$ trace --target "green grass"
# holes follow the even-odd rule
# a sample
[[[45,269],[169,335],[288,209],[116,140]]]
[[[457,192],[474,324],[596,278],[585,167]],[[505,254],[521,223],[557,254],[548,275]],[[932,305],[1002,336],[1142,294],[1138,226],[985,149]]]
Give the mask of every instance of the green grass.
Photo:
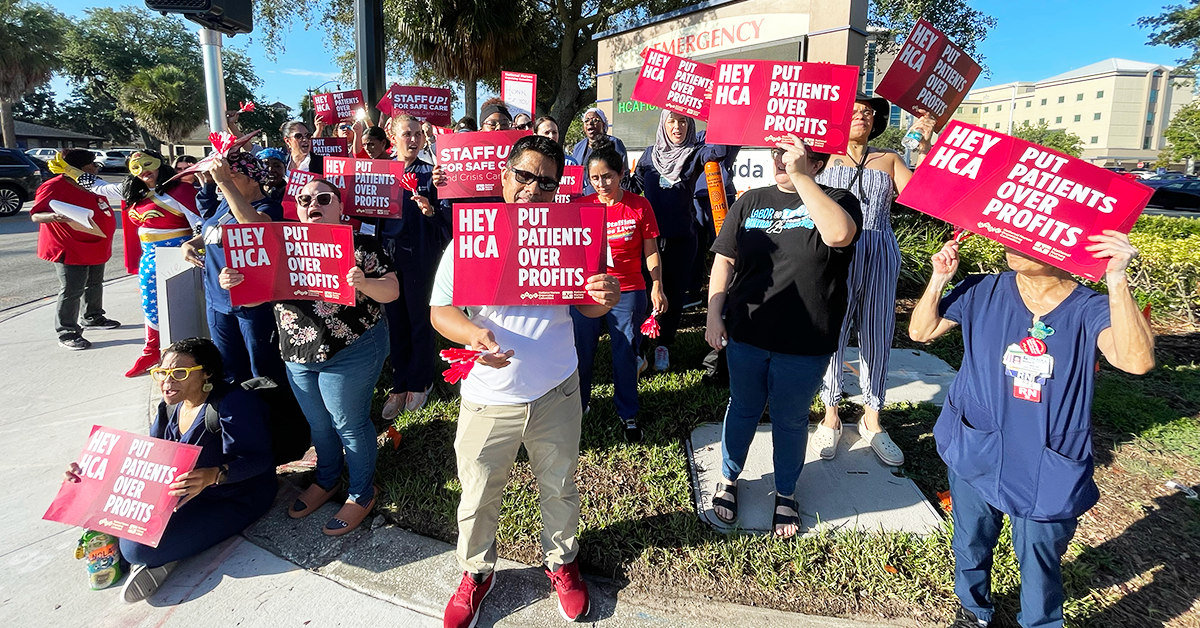
[[[839,532],[789,540],[717,533],[697,519],[683,441],[697,424],[718,420],[729,391],[702,382],[700,370],[673,371],[640,380],[644,443],[625,445],[612,402],[610,360],[605,339],[598,353],[591,413],[584,418],[578,479],[582,503],[580,541],[583,570],[665,594],[678,587],[725,600],[815,614],[913,618],[934,623],[948,620],[954,609],[950,525],[928,537],[896,533]],[[461,488],[456,479],[453,444],[458,406],[453,390],[439,381],[437,400],[418,413],[404,413],[396,422],[404,437],[397,451],[386,445],[378,458],[378,480],[385,492],[380,505],[398,525],[451,542],[456,538],[455,512]],[[1096,424],[1111,444],[1135,441],[1200,461],[1200,367],[1172,359],[1146,377],[1134,378],[1106,370],[1101,374],[1095,402]],[[1065,561],[1068,625],[1123,625],[1105,615],[1105,609],[1121,601],[1096,591],[1117,569],[1125,550],[1074,543]],[[946,488],[945,472],[930,433],[939,408],[923,405],[889,405],[882,418],[909,460],[904,470],[931,499]],[[531,564],[541,561],[536,483],[522,451],[505,492],[498,537],[500,556]],[[994,561],[993,586],[1001,613],[996,626],[1014,625],[1019,577],[1007,525]],[[674,365],[698,365],[706,350],[700,329],[683,331],[671,353]],[[925,348],[958,367],[962,338],[954,332]],[[1189,530],[1186,537],[1200,542],[1200,530]],[[684,320],[694,325],[701,319],[693,314]]]

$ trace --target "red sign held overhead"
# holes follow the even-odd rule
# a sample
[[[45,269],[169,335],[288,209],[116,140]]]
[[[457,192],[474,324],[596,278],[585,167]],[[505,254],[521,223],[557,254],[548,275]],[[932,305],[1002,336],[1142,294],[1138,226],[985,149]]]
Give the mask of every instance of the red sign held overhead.
[[[447,185],[438,188],[438,197],[448,199],[498,196],[502,194],[500,178],[513,145],[519,138],[533,134],[527,130],[510,130],[446,134],[439,137],[436,144],[437,160],[446,174]]]
[[[1087,237],[1109,229],[1128,233],[1152,194],[1151,188],[1078,159],[1072,158],[1024,140],[951,120],[896,202],[977,233],[1042,261],[1097,282],[1103,275],[1108,260],[1095,258],[1084,248],[1092,243]]]
[[[334,137],[320,138],[314,137],[311,141],[311,150],[313,154],[324,156],[340,157],[344,157],[348,156],[348,139],[344,137]]]
[[[589,278],[607,269],[606,208],[598,204],[535,204],[467,203],[454,205],[454,306],[504,305],[554,305],[595,303],[584,289]]]
[[[399,218],[402,214],[402,178],[405,168],[405,162],[390,160],[343,158],[325,158],[324,163],[324,176],[341,190],[344,214],[351,216],[370,217]]]
[[[315,116],[329,125],[342,121],[354,121],[357,110],[363,107],[363,99],[362,90],[352,90],[312,95],[312,102]]]
[[[355,303],[355,289],[346,284],[345,277],[355,262],[352,227],[346,225],[277,222],[226,226],[223,230],[223,239],[228,267],[244,274],[244,281],[230,290],[231,303],[235,306],[275,301],[298,300],[312,300],[351,305]]]
[[[708,120],[715,67],[649,48],[643,51],[644,62],[633,91],[631,99],[701,120]]]
[[[318,175],[302,170],[289,170],[285,193],[280,202],[283,207],[283,215],[286,220],[299,221],[295,197],[307,183],[317,178]]]
[[[44,515],[44,519],[104,532],[156,548],[179,499],[168,495],[169,485],[181,475],[193,470],[202,449],[198,446],[153,438],[100,426],[93,426],[87,445],[78,460],[80,483],[64,482]]]
[[[444,88],[405,86],[394,84],[376,106],[384,115],[393,116],[406,113],[437,126],[448,126],[452,124],[451,109],[451,90]]]
[[[756,60],[744,61],[721,60],[717,65],[706,141],[713,144],[772,147],[793,133],[815,150],[825,153],[841,153],[846,149],[858,77],[858,67],[820,63],[800,63]]]
[[[940,131],[949,120],[981,72],[981,67],[943,34],[923,19],[917,22],[885,76],[875,89],[875,93],[917,116],[918,108],[928,111],[938,119],[934,130]]]

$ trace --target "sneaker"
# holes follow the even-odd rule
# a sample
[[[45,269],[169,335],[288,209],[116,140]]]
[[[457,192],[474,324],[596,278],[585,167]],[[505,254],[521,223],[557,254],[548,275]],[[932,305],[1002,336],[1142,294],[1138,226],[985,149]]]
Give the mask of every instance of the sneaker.
[[[859,436],[870,445],[881,461],[890,466],[902,466],[904,462],[904,455],[901,449],[894,442],[886,431],[878,432],[873,432],[867,429],[861,420],[858,425]]]
[[[58,345],[69,350],[77,351],[89,349],[92,343],[80,336],[75,336],[62,339],[59,340]]]
[[[160,587],[167,577],[175,568],[177,560],[158,567],[149,568],[144,565],[134,565],[129,573],[121,591],[121,597],[125,603],[134,603],[140,601],[150,596]]]
[[[84,330],[109,330],[118,328],[122,325],[120,322],[103,317],[95,321],[89,322],[85,322],[81,325]]]
[[[641,442],[643,436],[642,431],[638,425],[635,418],[631,418],[623,420],[624,431],[623,432],[626,442],[631,443],[637,443]]]
[[[842,427],[840,426],[836,429],[830,428],[822,424],[818,424],[815,431],[809,441],[809,448],[823,460],[831,460],[835,457],[837,446],[840,441],[842,434]]]
[[[406,406],[408,402],[408,393],[392,393],[387,398],[381,412],[382,418],[386,421],[391,421],[395,419]]]
[[[637,373],[639,377],[645,372],[649,365],[647,361],[641,356],[637,356]]]
[[[409,392],[409,400],[405,407],[405,411],[414,412],[420,410],[426,403],[430,392],[432,388],[432,383],[424,392]]]
[[[544,570],[551,580],[558,596],[558,609],[565,620],[573,622],[578,621],[590,611],[590,602],[586,583],[581,579],[576,561],[560,566],[557,571]]]
[[[987,628],[988,622],[981,620],[972,612],[960,606],[956,614],[955,621],[947,627],[950,628]]]
[[[663,346],[659,346],[655,348],[654,357],[654,367],[656,371],[665,371],[669,369],[669,352],[667,347]]]
[[[450,599],[444,613],[444,628],[474,628],[479,618],[478,612],[483,601],[491,590],[494,580],[494,572],[486,575],[464,572],[462,580],[457,590]]]

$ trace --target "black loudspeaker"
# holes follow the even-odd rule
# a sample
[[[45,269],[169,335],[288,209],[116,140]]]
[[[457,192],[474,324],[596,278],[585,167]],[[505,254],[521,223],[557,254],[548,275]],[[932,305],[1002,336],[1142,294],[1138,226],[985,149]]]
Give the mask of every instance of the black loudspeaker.
[[[228,35],[253,32],[252,0],[144,0],[149,9],[163,13],[177,13],[196,23]]]

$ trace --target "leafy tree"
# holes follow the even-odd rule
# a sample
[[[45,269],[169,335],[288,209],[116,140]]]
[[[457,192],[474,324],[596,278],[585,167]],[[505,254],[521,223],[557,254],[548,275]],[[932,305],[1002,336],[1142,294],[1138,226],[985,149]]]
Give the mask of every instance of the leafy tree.
[[[881,52],[897,51],[900,44],[919,18],[924,18],[949,37],[983,67],[984,77],[991,75],[976,46],[985,39],[989,30],[996,26],[996,19],[970,7],[965,0],[872,0],[869,10],[868,25],[881,30],[878,38]]]
[[[173,65],[160,65],[152,68],[140,70],[127,82],[120,97],[121,107],[132,113],[138,125],[170,144],[179,142],[205,120],[206,115],[203,85],[195,80],[193,75]]]
[[[15,148],[17,144],[12,109],[14,103],[39,86],[47,82],[62,63],[58,50],[62,47],[66,19],[53,8],[21,0],[0,0],[0,91],[0,127],[6,147]]]
[[[1153,45],[1164,45],[1176,48],[1184,48],[1190,51],[1189,57],[1180,60],[1180,69],[1191,70],[1200,65],[1200,0],[1191,0],[1190,5],[1171,5],[1163,7],[1163,13],[1156,16],[1149,16],[1138,19],[1138,25],[1152,30],[1148,44]]]
[[[1027,122],[1022,122],[1014,127],[1012,136],[1029,141],[1074,157],[1081,156],[1084,144],[1080,136],[1062,129],[1049,129],[1048,124],[1044,122],[1034,125]]]
[[[102,93],[94,95],[80,85],[73,89],[71,96],[62,104],[63,120],[62,128],[109,139],[117,144],[130,145],[137,132],[137,127],[131,115],[120,108],[115,100]]]
[[[870,141],[869,144],[876,147],[893,150],[903,154],[905,151],[901,141],[907,131],[899,126],[889,125],[880,135]]]
[[[1168,142],[1168,146],[1159,157],[1160,165],[1183,162],[1193,158],[1200,157],[1200,101],[1194,101],[1181,108],[1170,121],[1164,135]]]
[[[55,94],[48,84],[43,84],[27,94],[19,101],[13,105],[12,112],[14,119],[37,124],[59,128],[63,124],[61,108],[56,99]]]

